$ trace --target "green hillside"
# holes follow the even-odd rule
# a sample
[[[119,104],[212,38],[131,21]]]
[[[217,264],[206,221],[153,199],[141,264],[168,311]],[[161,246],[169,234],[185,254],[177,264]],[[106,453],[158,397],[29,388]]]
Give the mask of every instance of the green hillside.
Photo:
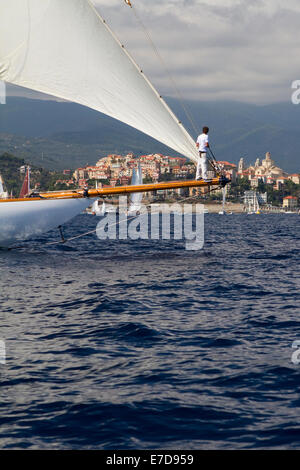
[[[10,194],[12,192],[13,196],[18,196],[20,192],[24,179],[24,173],[20,173],[20,168],[27,163],[24,159],[17,157],[9,153],[0,154],[0,173],[3,179],[5,188]],[[66,179],[66,177],[59,172],[51,171],[31,165],[31,187],[34,188],[36,184],[39,184],[41,190],[45,190],[66,189],[63,183],[60,187],[54,185],[58,179]]]

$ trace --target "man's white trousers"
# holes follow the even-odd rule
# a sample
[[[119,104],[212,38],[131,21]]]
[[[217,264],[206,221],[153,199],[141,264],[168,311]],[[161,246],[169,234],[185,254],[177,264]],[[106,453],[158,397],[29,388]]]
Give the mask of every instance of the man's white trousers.
[[[203,179],[207,179],[207,154],[204,152],[199,152],[199,157],[200,157],[198,162],[197,167],[196,179],[201,179],[201,176]]]

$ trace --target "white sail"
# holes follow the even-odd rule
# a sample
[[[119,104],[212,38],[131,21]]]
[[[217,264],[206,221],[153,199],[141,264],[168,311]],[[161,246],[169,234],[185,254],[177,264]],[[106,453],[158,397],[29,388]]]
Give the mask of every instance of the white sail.
[[[0,174],[0,199],[3,199],[8,198],[8,194],[5,190],[4,192],[4,187],[2,177]]]
[[[81,104],[111,116],[147,134],[194,161],[198,161],[198,153],[192,138],[166,104],[97,12],[90,0],[0,0],[0,80],[45,93]]]
[[[141,193],[133,193],[130,197],[130,205],[128,211],[129,214],[134,214],[138,211],[140,210],[142,202],[143,194]],[[139,164],[137,169],[135,169],[134,167],[132,176],[131,185],[140,185],[143,183],[142,170],[140,164]]]

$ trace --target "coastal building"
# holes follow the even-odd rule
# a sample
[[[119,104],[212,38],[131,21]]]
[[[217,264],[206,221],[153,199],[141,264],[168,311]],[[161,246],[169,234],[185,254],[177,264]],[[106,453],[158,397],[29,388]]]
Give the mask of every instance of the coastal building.
[[[283,198],[283,208],[291,210],[296,209],[298,206],[298,201],[297,197],[291,196],[287,196]]]
[[[266,205],[268,201],[267,200],[267,193],[261,193],[251,190],[249,191],[245,191],[243,198],[244,204],[244,205],[248,207],[250,206],[254,206],[256,200],[260,206]]]
[[[287,181],[289,181],[289,178],[285,176],[281,176],[283,177],[276,178],[274,186],[274,189],[279,190],[281,190],[283,186],[284,186]]]
[[[244,158],[241,158],[238,165],[238,174],[240,175],[244,174],[242,173],[246,170],[245,161],[244,163]]]
[[[241,178],[242,177],[246,177],[250,182],[252,187],[257,187],[260,182],[267,184],[277,185],[277,181],[281,182],[283,179],[288,177],[287,173],[275,164],[271,157],[271,153],[267,151],[265,158],[261,161],[257,157],[255,164],[245,168],[244,160],[242,157],[239,162],[237,176]]]

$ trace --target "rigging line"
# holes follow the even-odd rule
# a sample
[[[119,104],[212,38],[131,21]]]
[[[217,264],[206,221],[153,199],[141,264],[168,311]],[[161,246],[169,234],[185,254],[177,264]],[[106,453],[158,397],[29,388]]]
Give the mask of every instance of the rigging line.
[[[121,48],[131,62],[141,75],[145,81],[152,90],[156,96],[160,101],[172,118],[179,126],[183,133],[186,143],[190,146],[193,139],[185,128],[182,123],[174,113],[166,102],[143,72],[131,55],[120,41],[114,32],[110,28],[107,23],[100,14],[91,0],[86,0],[90,5],[96,15],[99,19],[104,25],[116,42]],[[195,158],[187,157],[189,158],[195,161]],[[177,152],[182,153],[178,149]],[[133,9],[131,4],[131,8]]]
[[[92,229],[94,230],[90,231],[84,233],[77,236],[66,239],[62,236],[62,239],[60,241],[50,242],[43,245],[45,246],[52,246],[64,244],[68,242],[76,240],[95,233],[97,232],[97,229]],[[133,216],[128,218],[128,217],[124,219],[108,226],[108,228],[119,225],[123,222],[127,222],[137,217]],[[197,199],[200,197],[198,196],[190,196],[188,197],[175,202],[177,203],[181,203],[190,199]],[[7,249],[10,251],[18,249],[26,248],[26,245],[20,245],[18,246],[14,246]],[[205,196],[211,192],[216,191],[222,189],[221,185],[218,187],[210,190],[202,194]],[[146,208],[151,208],[151,204],[147,204]],[[150,215],[155,215],[160,213],[161,212],[158,212],[154,213]],[[61,225],[60,228],[61,230]]]
[[[215,156],[214,155],[214,154],[209,146],[209,150],[212,157],[216,165],[219,167],[218,161],[217,161]]]
[[[209,163],[212,167],[213,169],[216,173],[216,175],[218,175],[218,171],[219,171],[215,164],[215,163],[211,157],[210,158],[208,154],[207,157],[207,159]]]
[[[60,233],[62,237],[63,238],[59,241],[51,242],[44,244],[44,246],[51,246],[63,244],[67,243],[67,242],[82,238],[85,236],[92,234],[97,232],[97,229],[93,229],[92,231],[89,231],[74,237],[72,237],[68,239],[64,239],[64,238],[61,231],[61,226],[59,226]],[[131,216],[117,222],[108,226],[108,228],[116,225],[120,225],[123,222],[131,220],[137,217],[135,216]],[[195,200],[199,198],[199,196],[190,196],[175,202],[178,203],[178,204],[191,199],[195,199]],[[18,249],[26,248],[26,245],[21,245],[17,246],[13,246],[7,249],[10,251]],[[217,188],[211,189],[204,193],[202,193],[204,196],[212,192],[222,189],[222,186],[218,186]],[[149,204],[145,206],[147,208],[151,208],[152,204]],[[161,212],[158,212],[154,213],[150,215],[155,215],[160,213]]]
[[[149,32],[138,13],[135,7],[131,4],[131,8],[137,20],[145,34],[154,52],[158,59],[161,63],[167,75],[171,85],[175,92],[182,108],[195,133],[198,135],[198,130],[191,114],[184,103],[183,97],[166,63],[155,44],[153,41]]]
[[[221,174],[225,173],[224,172],[221,168],[217,160],[216,159],[216,158],[210,147],[209,146],[209,150],[213,159],[214,163],[214,166],[216,170],[217,171]]]
[[[47,243],[43,246],[50,246],[64,244],[70,241],[73,241],[97,232],[97,229],[93,229],[92,231],[89,231],[74,237],[72,237],[68,239],[64,239],[59,241]],[[131,216],[130,218],[126,217],[125,219],[121,220],[109,225],[108,228],[115,226],[117,226],[126,221],[127,222],[131,220],[136,218],[136,216]],[[196,196],[190,196],[188,197],[180,200],[175,203],[181,203],[190,199],[195,199],[198,197]],[[219,187],[215,189],[204,193],[204,195],[205,195],[212,191],[219,189]],[[144,207],[148,208],[151,208],[151,204],[149,204]],[[159,212],[154,213],[150,215],[155,215],[161,213]],[[17,248],[22,248],[22,246],[17,246],[19,247],[14,247]]]
[[[217,167],[213,159],[207,154],[207,159],[209,164],[211,165],[213,171],[214,170],[216,174],[217,177],[220,173],[220,170],[218,166]]]
[[[211,149],[212,148],[208,147],[211,155],[216,164],[218,164],[218,163],[215,156],[214,155],[214,154]]]

